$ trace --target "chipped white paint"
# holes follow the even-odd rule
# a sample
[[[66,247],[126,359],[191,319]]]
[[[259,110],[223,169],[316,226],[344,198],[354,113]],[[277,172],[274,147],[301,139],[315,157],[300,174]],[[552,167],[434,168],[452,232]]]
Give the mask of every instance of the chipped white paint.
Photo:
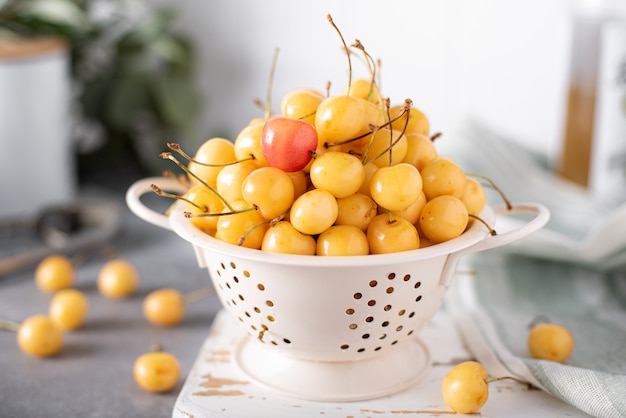
[[[232,357],[237,345],[244,336],[231,317],[222,311],[216,318],[212,330],[201,349],[194,365],[180,393],[173,411],[173,417],[180,418],[199,417],[270,417],[277,418],[298,416],[349,417],[412,417],[440,417],[455,414],[445,405],[440,392],[441,381],[449,369],[458,362],[471,359],[451,321],[444,311],[439,312],[418,336],[426,344],[431,354],[432,366],[422,380],[410,388],[386,397],[359,402],[322,402],[308,401],[282,396],[254,383],[236,367]],[[476,415],[483,417],[504,417],[517,418],[549,416],[574,418],[587,416],[543,392],[508,379],[491,383],[489,401]]]

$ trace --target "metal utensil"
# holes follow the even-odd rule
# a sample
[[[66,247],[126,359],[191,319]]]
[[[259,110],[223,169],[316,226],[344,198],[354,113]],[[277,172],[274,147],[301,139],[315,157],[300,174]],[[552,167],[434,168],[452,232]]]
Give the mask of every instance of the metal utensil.
[[[120,204],[110,199],[96,198],[84,198],[66,205],[52,206],[44,209],[35,218],[29,218],[0,221],[0,238],[9,239],[18,235],[27,233],[34,234],[42,244],[38,246],[0,260],[0,276],[28,266],[53,253],[68,253],[98,245],[110,239],[118,230],[120,221]]]

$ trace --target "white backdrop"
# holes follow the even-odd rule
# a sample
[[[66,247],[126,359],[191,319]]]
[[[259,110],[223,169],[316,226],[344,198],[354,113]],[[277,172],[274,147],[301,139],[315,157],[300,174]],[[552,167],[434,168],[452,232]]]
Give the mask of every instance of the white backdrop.
[[[452,132],[466,116],[474,117],[541,152],[552,155],[560,144],[570,39],[569,2],[565,0],[388,0],[300,1],[278,0],[175,0],[181,9],[178,28],[191,35],[200,53],[199,84],[206,102],[200,129],[202,137],[222,135],[232,138],[251,118],[262,114],[252,103],[255,98],[264,99],[274,48],[280,48],[273,90],[273,108],[277,110],[281,95],[294,88],[311,87],[323,90],[327,81],[333,83],[332,93],[339,93],[347,81],[347,62],[339,38],[325,18],[330,13],[349,43],[358,38],[374,58],[382,60],[382,88],[384,95],[399,103],[407,97],[429,115],[434,131]],[[361,62],[355,61],[355,76],[367,75]]]

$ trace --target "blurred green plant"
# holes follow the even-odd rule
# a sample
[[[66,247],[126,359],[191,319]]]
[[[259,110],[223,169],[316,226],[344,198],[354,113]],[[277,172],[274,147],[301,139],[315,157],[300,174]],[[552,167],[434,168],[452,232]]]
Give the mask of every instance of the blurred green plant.
[[[124,158],[145,172],[153,172],[160,167],[152,149],[162,149],[166,141],[192,131],[199,114],[201,102],[194,84],[194,49],[189,40],[170,29],[176,15],[174,8],[147,6],[145,0],[0,0],[0,36],[30,37],[45,36],[60,36],[68,40],[71,47],[71,68],[73,83],[73,103],[74,135],[78,146],[79,160],[84,167],[102,166],[118,158]]]

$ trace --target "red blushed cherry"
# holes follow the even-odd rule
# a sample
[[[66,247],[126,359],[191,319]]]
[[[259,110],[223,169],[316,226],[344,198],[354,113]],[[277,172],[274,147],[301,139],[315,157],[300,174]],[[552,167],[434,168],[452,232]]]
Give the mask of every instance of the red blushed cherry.
[[[261,134],[261,146],[263,154],[268,164],[273,167],[279,168],[287,172],[295,172],[303,169],[310,161],[318,145],[318,139],[317,132],[311,124],[302,120],[280,116],[275,116],[267,120]]]

